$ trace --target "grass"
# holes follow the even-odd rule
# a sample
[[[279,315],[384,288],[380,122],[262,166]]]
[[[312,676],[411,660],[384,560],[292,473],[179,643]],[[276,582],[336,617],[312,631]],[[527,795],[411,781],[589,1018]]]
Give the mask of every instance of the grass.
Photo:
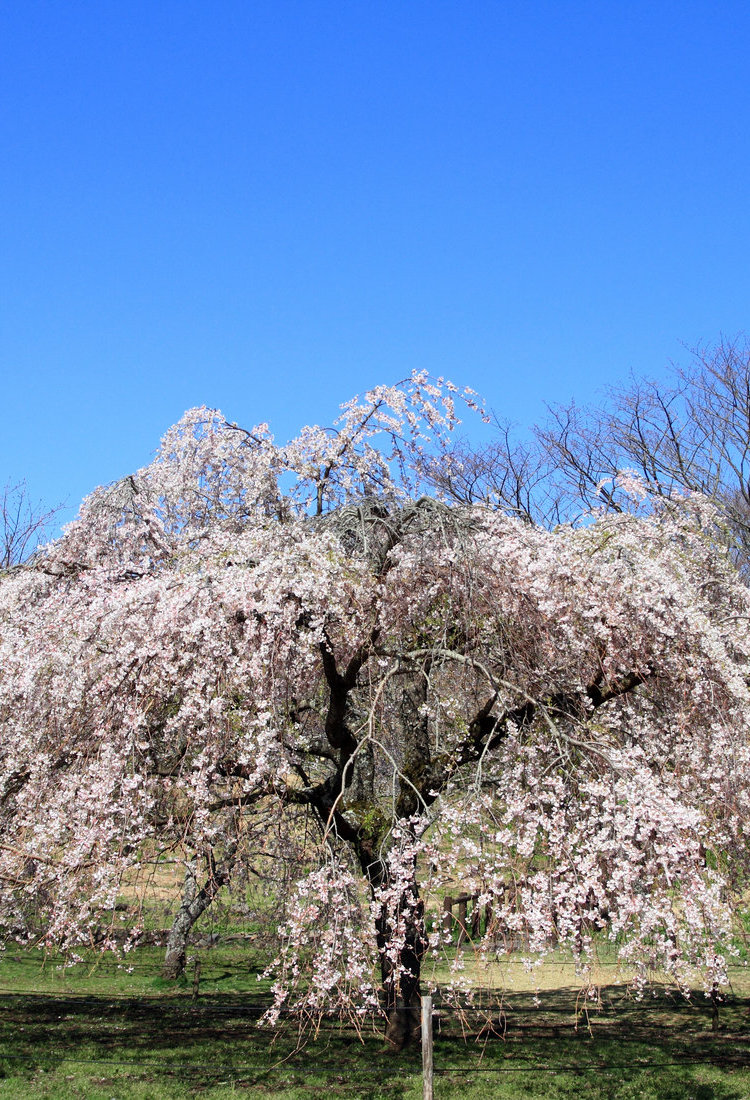
[[[216,1100],[239,1095],[300,1100],[326,1093],[329,1098],[371,1098],[375,1100],[420,1100],[422,1093],[420,1053],[414,1048],[397,1055],[385,1053],[378,1027],[367,1028],[361,1037],[350,1027],[327,1020],[314,1040],[301,1046],[295,1023],[286,1020],[275,1035],[259,1030],[256,1023],[268,999],[265,985],[256,979],[265,959],[250,942],[237,940],[195,951],[201,962],[199,987],[194,995],[192,973],[178,989],[158,978],[161,950],[144,946],[127,957],[129,973],[107,957],[59,970],[59,961],[24,952],[9,952],[0,966],[0,1098],[171,1100],[193,1096]],[[524,969],[509,959],[505,992],[493,1011],[494,1033],[488,1031],[482,1016],[460,1018],[445,1008],[439,1013],[435,1040],[436,1100],[511,1100],[522,1096],[550,1100],[750,1100],[750,985],[745,971],[738,971],[734,993],[720,1009],[717,1032],[712,1031],[711,1007],[702,997],[690,1002],[659,986],[641,1002],[632,999],[623,985],[605,984],[600,1004],[587,1017],[578,1013],[577,990],[562,959],[552,959],[544,965],[538,991],[531,989]]]

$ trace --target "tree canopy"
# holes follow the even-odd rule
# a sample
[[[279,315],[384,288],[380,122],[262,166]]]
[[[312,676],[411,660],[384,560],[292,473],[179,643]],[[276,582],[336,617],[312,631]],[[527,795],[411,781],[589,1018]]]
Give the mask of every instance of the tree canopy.
[[[641,982],[659,967],[683,984],[698,970],[710,991],[725,981],[733,914],[746,886],[750,805],[748,716],[749,596],[720,537],[716,509],[704,496],[661,496],[647,516],[600,511],[581,524],[547,529],[483,504],[452,503],[424,491],[423,474],[445,452],[460,402],[476,408],[473,394],[419,374],[394,387],[380,387],[347,404],[331,429],[307,428],[288,446],[276,446],[265,424],[245,431],[210,409],[192,410],[167,434],[152,463],[132,476],[89,497],[63,537],[0,581],[0,926],[5,936],[75,946],[97,933],[103,946],[115,946],[115,905],[124,880],[138,874],[145,852],[208,853],[217,889],[231,873],[232,847],[257,814],[305,812],[318,830],[315,860],[296,884],[280,934],[273,1009],[352,1012],[381,1007],[394,1046],[409,1039],[425,958],[443,948],[444,931],[425,922],[425,906],[456,883],[492,912],[475,946],[486,962],[506,934],[524,936],[533,952],[567,945],[585,970],[598,938],[609,938]],[[625,476],[617,491],[638,494],[641,484]],[[462,987],[459,958],[451,988]]]

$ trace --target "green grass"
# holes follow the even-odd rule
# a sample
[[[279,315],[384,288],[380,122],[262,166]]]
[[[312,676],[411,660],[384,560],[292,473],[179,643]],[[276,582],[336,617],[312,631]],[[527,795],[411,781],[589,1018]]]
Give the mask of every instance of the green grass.
[[[161,950],[142,947],[127,957],[130,974],[106,958],[59,971],[59,960],[11,950],[0,965],[0,1098],[171,1100],[193,1096],[216,1100],[238,1095],[301,1100],[319,1096],[381,1100],[421,1100],[421,1057],[417,1048],[394,1055],[384,1051],[381,1033],[372,1026],[360,1038],[352,1028],[327,1020],[315,1039],[300,1047],[296,1025],[287,1020],[275,1035],[259,1030],[256,1023],[267,1001],[266,988],[255,976],[265,960],[245,941],[195,951],[201,962],[199,990],[194,997],[192,972],[182,988],[158,979]],[[720,1008],[718,1032],[713,1031],[710,1005],[700,996],[691,1004],[663,987],[635,1002],[621,984],[604,987],[601,1006],[586,1016],[577,1015],[577,990],[569,984],[556,988],[550,972],[550,985],[537,992],[511,987],[493,1008],[494,1034],[482,1029],[483,1016],[460,1018],[442,1009],[435,1037],[435,1100],[509,1100],[522,1097],[598,1100],[750,1100],[750,993],[739,980],[736,993]]]
[[[84,951],[84,962],[67,967],[62,956],[36,951],[15,951],[11,948],[0,957],[0,994],[34,992],[54,994],[72,994],[144,996],[184,989],[192,990],[196,961],[200,962],[200,993],[247,992],[255,995],[268,989],[269,982],[257,980],[268,962],[268,955],[254,947],[251,940],[239,936],[225,939],[218,948],[190,948],[188,952],[189,965],[185,977],[178,983],[164,981],[160,976],[165,948],[157,946],[142,946],[119,959],[108,953]]]

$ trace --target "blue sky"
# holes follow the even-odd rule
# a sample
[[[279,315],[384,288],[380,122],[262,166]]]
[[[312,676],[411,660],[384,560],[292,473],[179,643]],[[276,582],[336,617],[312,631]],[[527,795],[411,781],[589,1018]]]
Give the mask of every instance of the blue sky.
[[[281,440],[307,422],[330,422],[339,402],[370,385],[425,368],[476,388],[500,415],[527,424],[543,415],[544,401],[587,400],[631,371],[657,376],[688,347],[746,331],[750,284],[750,93],[750,5],[745,3],[389,0],[66,1],[8,0],[0,9],[0,358],[4,412],[0,446],[0,480],[26,478],[33,497],[74,507],[84,493],[145,463],[165,430],[187,407],[207,403],[245,425],[267,419]]]

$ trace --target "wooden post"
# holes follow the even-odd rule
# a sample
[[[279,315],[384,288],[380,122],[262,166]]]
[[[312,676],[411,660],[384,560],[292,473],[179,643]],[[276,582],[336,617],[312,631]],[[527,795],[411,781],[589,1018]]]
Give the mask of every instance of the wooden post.
[[[442,927],[444,933],[449,934],[452,932],[452,916],[453,898],[449,895],[444,898],[443,905]]]
[[[467,895],[461,895],[458,900],[458,921],[459,927],[458,946],[461,946],[468,937],[467,922]]]
[[[720,1000],[718,983],[713,983],[711,992],[712,1018],[712,1030],[715,1035],[719,1030],[719,1004]]]
[[[474,940],[478,939],[480,932],[480,928],[481,910],[478,904],[478,898],[476,894],[472,898],[472,909],[471,932],[472,937]]]
[[[423,1100],[433,1100],[433,1046],[432,1023],[432,995],[424,995],[421,999],[421,1026],[423,1081]]]

